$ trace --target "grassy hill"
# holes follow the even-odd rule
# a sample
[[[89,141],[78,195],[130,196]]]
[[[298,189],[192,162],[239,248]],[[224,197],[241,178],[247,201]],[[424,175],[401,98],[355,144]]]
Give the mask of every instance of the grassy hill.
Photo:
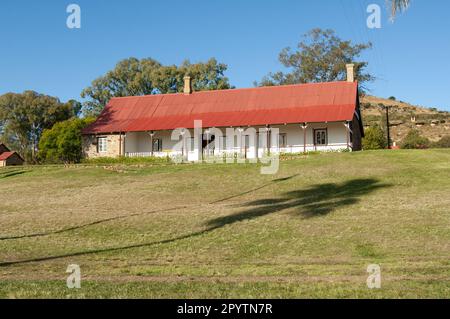
[[[242,297],[283,297],[292,298],[315,297],[367,298],[450,297],[450,196],[450,150],[429,150],[425,151],[389,151],[310,155],[282,161],[278,176],[262,176],[257,165],[209,165],[205,164],[167,165],[70,166],[26,167],[0,170],[0,298],[42,297],[75,298],[100,297],[174,297],[183,298]],[[81,289],[69,290],[66,286],[66,269],[69,264],[80,264],[82,277]],[[369,290],[366,284],[368,264],[379,264],[382,272],[382,289]]]
[[[414,128],[419,130],[423,136],[427,137],[432,141],[440,140],[443,136],[450,135],[450,112],[440,111],[435,108],[428,108],[420,106],[416,106],[405,102],[371,96],[364,96],[361,100],[361,107],[364,123],[366,127],[376,124],[385,125],[386,121],[385,116],[385,112],[380,106],[390,106],[390,118],[392,137],[393,141],[400,143],[409,131]]]

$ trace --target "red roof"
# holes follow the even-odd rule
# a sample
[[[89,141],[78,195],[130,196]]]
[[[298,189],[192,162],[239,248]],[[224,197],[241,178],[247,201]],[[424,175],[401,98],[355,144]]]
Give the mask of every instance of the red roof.
[[[11,157],[13,155],[18,153],[15,152],[3,152],[5,153],[1,153],[0,156],[0,161],[6,160],[7,159]]]
[[[195,92],[189,95],[181,93],[115,98],[111,99],[96,121],[84,130],[84,134],[161,130],[169,130],[179,128],[193,128],[194,120],[202,120],[203,127],[234,127],[238,126],[300,123],[307,122],[332,122],[352,120],[356,109],[358,93],[358,84],[346,82],[330,82],[328,83],[307,84],[241,89],[237,89]]]

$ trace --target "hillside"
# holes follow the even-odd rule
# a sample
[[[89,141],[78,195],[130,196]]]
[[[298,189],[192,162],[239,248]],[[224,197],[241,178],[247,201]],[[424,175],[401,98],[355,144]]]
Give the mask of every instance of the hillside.
[[[146,165],[91,166],[87,165],[7,168],[0,171],[0,298],[90,298],[94,297],[137,298],[284,298],[450,298],[450,223],[448,191],[450,187],[450,150],[405,151],[395,151],[313,154],[281,162],[278,176],[261,175],[258,165],[221,164]],[[367,268],[371,264],[380,264],[383,289],[369,290],[366,283],[368,277]],[[66,269],[72,263],[81,267],[81,289],[66,289]]]
[[[428,108],[420,106],[416,106],[405,102],[371,96],[364,96],[361,100],[361,108],[365,127],[370,127],[371,125],[378,124],[385,126],[385,111],[381,109],[381,105],[386,106],[390,106],[390,111],[391,137],[394,142],[399,143],[411,129],[415,128],[419,130],[421,134],[433,141],[437,141],[446,135],[450,135],[450,112],[440,111],[434,108]]]

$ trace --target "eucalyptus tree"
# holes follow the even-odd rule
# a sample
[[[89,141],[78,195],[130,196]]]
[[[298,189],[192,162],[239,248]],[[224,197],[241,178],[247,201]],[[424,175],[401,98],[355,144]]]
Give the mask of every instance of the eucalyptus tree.
[[[326,82],[338,81],[342,81],[346,79],[346,64],[353,63],[355,67],[355,75],[363,89],[365,84],[375,79],[367,70],[368,62],[361,60],[360,57],[364,51],[372,47],[372,43],[357,43],[339,38],[333,30],[313,29],[304,35],[302,39],[295,48],[284,48],[279,55],[279,60],[286,70],[274,73],[270,73],[255,85],[263,86]]]
[[[80,108],[80,103],[76,101],[72,100],[66,103],[61,102],[58,98],[42,94],[32,91],[26,91],[20,94],[14,93],[6,93],[0,97],[0,120],[1,134],[0,139],[5,143],[9,144],[13,149],[18,151],[25,157],[27,161],[35,161],[39,141],[43,131],[52,127],[55,123],[69,119],[78,115]]]
[[[411,0],[388,0],[390,1],[392,17],[393,17],[394,19],[398,12],[401,12],[407,9],[409,6],[411,2]]]
[[[82,91],[81,97],[86,99],[83,106],[83,113],[86,115],[98,115],[112,97],[134,96],[183,92],[183,79],[185,75],[190,75],[192,79],[192,84],[194,91],[225,89],[231,88],[229,80],[224,74],[227,69],[227,65],[218,62],[216,59],[212,58],[207,61],[193,64],[188,61],[184,61],[181,65],[164,65],[154,59],[148,58],[141,59],[133,58],[128,58],[117,63],[114,69],[110,70],[104,75],[94,80],[91,85]]]

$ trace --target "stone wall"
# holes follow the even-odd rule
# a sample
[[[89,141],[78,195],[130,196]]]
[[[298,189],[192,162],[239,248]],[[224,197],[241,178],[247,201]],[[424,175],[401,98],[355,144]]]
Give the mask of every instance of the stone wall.
[[[113,134],[109,135],[83,135],[83,158],[113,157],[112,158],[124,155],[124,136],[119,134]],[[102,137],[107,137],[107,152],[98,152],[98,138]]]

